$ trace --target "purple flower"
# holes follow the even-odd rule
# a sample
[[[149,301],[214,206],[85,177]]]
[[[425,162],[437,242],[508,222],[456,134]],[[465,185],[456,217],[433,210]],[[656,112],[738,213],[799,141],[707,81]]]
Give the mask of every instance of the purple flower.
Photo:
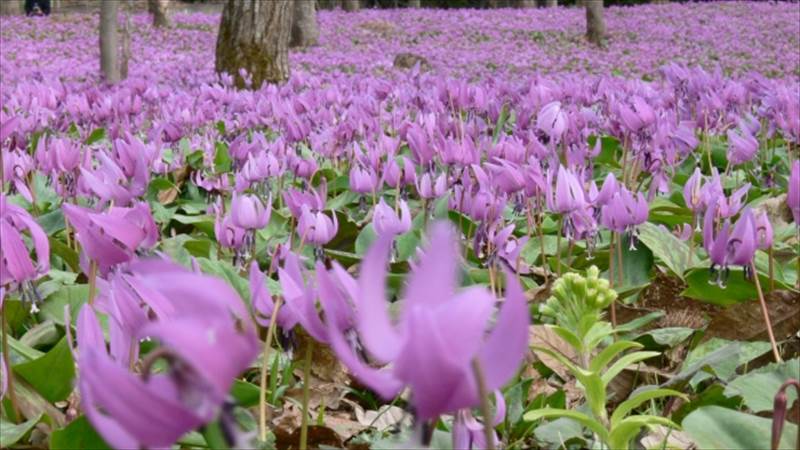
[[[749,266],[753,259],[757,248],[757,243],[755,222],[751,209],[747,208],[739,218],[734,226],[727,243],[727,263],[743,266]]]
[[[561,137],[564,133],[567,127],[567,117],[562,108],[561,102],[557,101],[553,101],[544,106],[540,111],[537,117],[536,127],[547,135],[551,141],[556,142],[560,141]]]
[[[256,230],[265,228],[269,222],[272,208],[272,198],[270,195],[266,205],[256,196],[252,194],[234,194],[231,203],[231,217],[233,225],[248,230]]]
[[[82,263],[85,273],[89,272],[85,257],[97,263],[100,274],[105,276],[113,266],[130,261],[134,258],[136,251],[142,248],[151,248],[156,244],[159,234],[148,205],[142,202],[129,208],[119,207],[112,208],[106,212],[100,213],[78,206],[66,203],[61,207],[65,217],[76,230],[76,237],[81,244],[82,250]]]
[[[255,318],[258,323],[265,327],[269,326],[270,320],[274,310],[274,303],[270,292],[267,285],[267,278],[263,272],[258,268],[258,263],[254,261],[251,265],[249,273],[249,278],[251,301],[255,314]],[[291,308],[281,308],[278,313],[277,324],[284,330],[291,330],[298,321],[297,317]],[[297,291],[301,290],[298,287]],[[285,289],[284,296],[286,296]]]
[[[475,358],[483,367],[487,390],[498,389],[516,372],[527,348],[528,316],[524,296],[514,276],[507,276],[506,302],[500,312],[492,332],[487,336],[486,331],[496,300],[484,287],[474,286],[457,292],[457,247],[454,233],[450,226],[440,223],[433,226],[430,236],[430,244],[415,271],[410,276],[403,302],[403,309],[398,324],[393,324],[386,308],[385,269],[390,243],[388,237],[379,237],[368,253],[362,265],[357,298],[357,330],[366,350],[378,363],[392,363],[380,369],[367,366],[354,352],[338,327],[328,325],[330,342],[338,356],[354,375],[384,398],[391,398],[405,386],[411,387],[414,411],[420,420],[426,420],[478,404],[477,385],[470,365]]]
[[[601,223],[609,229],[616,232],[621,233],[632,230],[635,226],[643,223],[647,220],[649,211],[648,204],[644,196],[641,192],[635,195],[623,187],[614,194],[609,202],[601,208],[602,214]]]
[[[683,193],[684,200],[688,208],[695,213],[699,211],[701,207],[705,206],[702,200],[701,189],[701,184],[703,180],[703,176],[698,166],[684,186]]]
[[[428,199],[432,199],[440,197],[445,193],[447,186],[447,179],[445,174],[443,173],[438,176],[435,181],[432,181],[432,175],[426,171],[417,181],[417,191],[421,198]]]
[[[792,212],[795,223],[800,226],[800,160],[795,160],[792,166],[789,181],[787,196],[787,204]]]
[[[297,231],[301,237],[301,241],[318,246],[324,245],[331,241],[336,235],[338,231],[338,221],[335,213],[332,213],[333,220],[321,211],[312,212],[307,205],[303,205],[300,217],[298,220]]]
[[[379,183],[378,177],[374,170],[367,168],[359,167],[358,165],[354,165],[351,169],[349,175],[349,179],[350,189],[355,192],[362,194],[374,193],[377,188]]]
[[[411,227],[411,215],[406,201],[402,200],[399,203],[399,214],[392,208],[381,199],[374,209],[373,219],[372,223],[375,230],[378,235],[396,236],[407,232]]]
[[[216,216],[214,230],[215,228],[215,235],[218,242],[223,247],[235,250],[240,250],[244,246],[247,233],[246,229],[234,225],[232,218],[228,215],[224,215],[218,211]]]
[[[48,272],[50,267],[50,248],[47,236],[41,227],[29,213],[22,208],[9,202],[5,194],[0,193],[0,242],[0,286],[4,286],[13,282],[20,285],[31,281]],[[32,259],[22,234],[27,230],[30,236],[36,255],[36,262]]]
[[[766,211],[762,211],[755,214],[754,224],[757,238],[757,248],[764,250],[769,249],[772,245],[774,236],[773,229]]]
[[[311,211],[320,211],[325,208],[327,197],[327,183],[323,180],[317,189],[310,189],[303,191],[292,189],[287,189],[283,194],[284,200],[291,213],[295,218],[299,218],[302,214],[302,206],[306,204]]]
[[[151,338],[161,345],[143,356],[140,375],[128,369],[134,361],[117,361],[108,353],[96,313],[90,305],[84,305],[79,314],[77,326],[77,357],[80,374],[79,385],[83,408],[89,420],[106,441],[116,448],[145,448],[170,446],[183,434],[226,413],[222,406],[235,377],[251,364],[258,351],[258,340],[243,303],[230,286],[219,279],[192,272],[163,260],[132,262],[128,268],[127,282],[137,297],[113,300],[117,302],[136,300],[152,307],[159,304],[161,311],[151,320],[139,321],[127,337],[131,339],[131,345],[137,345],[140,339]],[[153,363],[160,360],[166,363],[166,371],[151,374]],[[113,352],[114,329],[110,327]]]
[[[584,190],[577,176],[560,165],[558,169],[556,181],[555,192],[553,192],[552,184],[552,171],[548,175],[548,181],[546,185],[546,200],[549,209],[555,213],[562,214],[571,212],[583,207],[585,205]]]
[[[752,160],[755,156],[758,150],[759,145],[758,142],[748,129],[742,127],[742,133],[738,134],[732,130],[728,130],[727,135],[729,144],[728,159],[732,165],[738,165]]]

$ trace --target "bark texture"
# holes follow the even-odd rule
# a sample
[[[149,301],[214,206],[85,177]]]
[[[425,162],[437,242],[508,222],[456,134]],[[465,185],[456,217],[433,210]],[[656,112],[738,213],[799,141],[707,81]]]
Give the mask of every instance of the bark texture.
[[[102,72],[106,82],[113,84],[119,82],[121,78],[120,65],[118,25],[118,16],[119,2],[111,0],[105,0],[101,2],[100,17],[100,29],[99,33],[100,53],[100,63]]]
[[[547,0],[546,3],[546,7],[550,8],[551,7],[557,7],[558,5],[558,1],[556,0]]]
[[[252,87],[257,90],[264,83],[279,83],[287,80],[289,76],[288,47],[291,32],[293,9],[292,0],[227,0],[223,10],[216,47],[216,72],[227,73],[234,77],[235,85],[240,88],[246,87],[245,80],[241,77],[240,70],[244,69],[252,80]]]
[[[420,8],[421,6],[421,1],[419,0],[409,0],[407,6],[410,8]]]
[[[525,9],[526,8],[532,8],[536,7],[536,1],[534,0],[515,0],[513,5],[517,8]]]
[[[606,33],[606,29],[603,14],[603,0],[585,0],[587,30],[586,35],[587,39],[592,43],[596,45],[602,45]]]
[[[170,22],[168,12],[169,4],[169,0],[148,0],[148,11],[152,16],[152,23],[154,27],[170,27]]]
[[[23,11],[23,0],[0,0],[0,15],[12,15],[21,14]]]
[[[359,0],[343,0],[343,9],[348,12],[352,12],[357,11],[360,9],[360,5]]]
[[[315,0],[294,0],[294,9],[290,43],[290,47],[303,47],[316,45],[318,41],[319,31],[316,16]]]

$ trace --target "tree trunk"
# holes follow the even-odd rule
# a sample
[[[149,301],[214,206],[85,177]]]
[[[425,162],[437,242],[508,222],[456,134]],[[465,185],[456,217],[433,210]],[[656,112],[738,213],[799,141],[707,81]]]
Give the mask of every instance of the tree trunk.
[[[348,12],[352,12],[357,11],[360,9],[360,5],[359,0],[343,0],[343,9]]]
[[[419,0],[409,0],[408,3],[408,7],[411,8],[420,8],[421,6],[421,1]]]
[[[585,2],[586,6],[586,20],[587,30],[586,35],[589,42],[599,46],[603,44],[603,40],[605,36],[606,29],[603,17],[603,0],[588,0]]]
[[[558,5],[558,1],[556,0],[547,0],[546,3],[546,7],[550,8],[553,7],[557,7]]]
[[[15,15],[23,13],[23,0],[0,0],[0,15]]]
[[[580,8],[584,8],[586,3],[586,0],[576,0],[576,6]]]
[[[528,8],[533,8],[537,5],[536,4],[535,0],[515,0],[513,5],[517,8],[525,9]]]
[[[148,12],[152,15],[153,19],[152,23],[154,27],[169,27],[170,23],[168,14],[169,0],[148,0]]]
[[[290,43],[290,47],[303,47],[316,45],[319,35],[319,30],[316,17],[315,0],[294,0],[294,9]]]
[[[101,70],[107,83],[114,84],[120,81],[121,77],[120,69],[119,54],[118,23],[118,10],[119,2],[112,0],[105,0],[101,2],[100,15],[100,58]]]
[[[290,0],[227,0],[223,10],[216,47],[216,72],[227,73],[233,77],[238,88],[245,88],[246,84],[240,73],[241,68],[245,70],[252,81],[252,87],[257,90],[264,83],[279,83],[287,80],[289,76],[288,46],[291,32],[293,8]]]

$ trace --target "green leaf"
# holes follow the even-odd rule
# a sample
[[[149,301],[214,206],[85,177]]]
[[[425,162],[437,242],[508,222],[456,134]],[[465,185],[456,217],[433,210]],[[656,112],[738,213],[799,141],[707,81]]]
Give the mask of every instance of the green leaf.
[[[205,258],[196,258],[203,272],[217,275],[225,280],[234,288],[241,298],[249,305],[250,300],[250,292],[248,280],[239,275],[239,272],[229,262],[221,260],[212,260]]]
[[[757,299],[757,291],[753,281],[745,279],[743,269],[731,269],[725,288],[720,288],[711,277],[709,269],[701,268],[691,269],[684,278],[688,286],[681,294],[683,296],[723,306],[746,302]],[[765,294],[770,292],[770,284],[767,276],[759,274],[760,285]],[[787,287],[781,285],[776,279],[776,287]]]
[[[41,307],[40,314],[44,318],[49,319],[59,325],[65,326],[64,317],[64,307],[69,304],[71,316],[73,323],[82,305],[88,300],[88,285],[83,284],[79,285],[65,286],[46,298]]]
[[[684,430],[700,448],[707,449],[715,448],[719,449],[738,450],[766,449],[770,447],[772,420],[717,406],[706,406],[697,409],[688,415],[682,422]],[[787,421],[784,426],[784,430],[779,443],[779,449],[791,449],[795,448],[798,426]]]
[[[89,422],[85,416],[81,416],[71,422],[66,427],[53,432],[50,441],[50,450],[92,450],[109,449],[110,447],[97,432]]]
[[[65,229],[65,220],[61,209],[57,208],[52,211],[41,215],[37,217],[37,221],[48,236],[51,236],[60,231]]]
[[[91,145],[101,140],[106,138],[106,132],[105,128],[97,128],[92,131],[86,140],[86,145]]]
[[[654,311],[643,316],[630,321],[623,324],[618,325],[615,329],[616,333],[627,333],[638,329],[664,316],[666,314],[662,311]]]
[[[621,352],[634,348],[642,348],[641,344],[632,341],[628,341],[620,340],[622,341],[617,341],[604,348],[601,352],[594,357],[590,363],[589,370],[597,372],[601,370]]]
[[[654,260],[652,251],[644,245],[638,245],[633,249],[631,249],[629,236],[624,236],[622,243],[622,253],[623,285],[615,288],[620,293],[645,286],[650,283],[650,272],[653,266]]]
[[[684,362],[684,367],[690,367],[705,360],[718,352],[724,353],[725,348],[735,344],[733,350],[727,356],[704,364],[709,366],[714,375],[723,381],[727,381],[734,377],[738,367],[770,351],[770,344],[766,342],[743,342],[729,341],[718,338],[711,338],[690,351]],[[700,373],[692,376],[691,383],[694,387],[704,379],[711,377],[709,373]]]
[[[605,441],[608,436],[608,431],[597,421],[586,414],[576,411],[562,409],[546,408],[539,409],[527,412],[522,418],[526,421],[534,421],[545,418],[568,418],[576,421],[588,428],[599,436]]]
[[[593,160],[596,162],[610,167],[619,168],[621,159],[621,146],[619,141],[617,138],[609,136],[601,136],[601,150],[599,155]],[[596,144],[597,136],[589,136],[588,141],[590,148],[594,148]]]
[[[53,236],[49,236],[48,239],[51,251],[51,253],[60,257],[61,257],[65,264],[74,272],[81,272],[79,264],[79,257],[78,253],[71,249],[60,240]]]
[[[659,355],[662,353],[658,352],[650,352],[640,351],[625,355],[618,360],[604,373],[602,377],[604,384],[608,385],[618,374],[628,366]]]
[[[633,410],[645,402],[658,398],[670,396],[677,396],[686,399],[687,397],[680,392],[669,389],[662,389],[656,388],[632,393],[628,399],[617,406],[610,419],[612,429],[626,417]]]
[[[232,161],[229,152],[228,145],[223,142],[217,141],[215,147],[216,151],[214,160],[215,170],[218,173],[225,173],[230,172],[232,165]]]
[[[235,380],[231,389],[231,394],[236,401],[238,406],[247,407],[251,407],[257,405],[259,400],[260,390],[259,386],[238,379]]]
[[[687,268],[689,251],[689,246],[668,231],[650,222],[646,222],[638,226],[638,239],[652,251],[653,255],[663,263],[676,275],[683,279],[683,275]]]
[[[673,347],[688,339],[696,330],[684,327],[669,327],[646,331],[638,335],[635,339],[641,341],[646,341],[648,337],[657,345],[662,346]]]
[[[741,396],[746,406],[754,413],[773,410],[774,397],[783,383],[789,379],[800,377],[800,357],[780,363],[774,363],[755,370],[736,378],[725,387],[724,394],[728,397]],[[797,392],[790,388],[787,392],[787,404],[792,405],[797,397]]]
[[[364,227],[358,235],[355,241],[355,254],[361,257],[365,255],[367,251],[372,244],[377,238],[377,235],[371,223],[369,223]]]
[[[0,419],[0,448],[9,448],[23,438],[27,433],[31,431],[41,418],[41,414],[21,424],[14,424]]]
[[[65,337],[60,340],[58,344],[43,356],[33,361],[17,365],[13,367],[14,372],[27,381],[46,399],[51,402],[55,402],[65,400],[73,390],[73,381],[75,374],[75,370],[71,352]]]
[[[617,426],[613,427],[607,441],[609,448],[614,449],[625,449],[629,448],[629,444],[639,433],[643,427],[650,426],[660,425],[672,428],[679,429],[680,427],[668,419],[663,417],[650,415],[637,415],[622,420]]]

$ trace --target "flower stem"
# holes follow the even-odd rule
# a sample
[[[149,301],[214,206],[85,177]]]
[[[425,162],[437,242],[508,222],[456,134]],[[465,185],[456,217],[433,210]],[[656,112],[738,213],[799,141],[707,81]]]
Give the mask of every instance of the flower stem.
[[[486,386],[484,373],[480,362],[476,357],[472,362],[473,371],[475,376],[478,388],[478,393],[481,404],[481,413],[483,417],[484,427],[483,426],[485,437],[487,450],[495,450],[494,434],[492,425],[490,425],[492,421],[491,406]]]
[[[759,277],[754,262],[751,261],[750,266],[753,275],[764,320],[767,330],[775,361],[776,362],[782,362],[782,359],[778,350],[766,303],[760,283]]]
[[[96,285],[97,271],[98,269],[96,261],[92,260],[90,263],[90,268],[88,276],[89,278],[88,301],[89,305],[92,305],[96,294]]]
[[[308,411],[309,405],[311,370],[312,357],[314,342],[312,338],[308,338],[306,346],[306,351],[304,363],[303,380],[302,414],[300,441],[300,450],[307,450],[307,445],[308,429],[309,415]]]
[[[264,345],[262,366],[260,380],[259,405],[259,437],[262,442],[266,441],[266,389],[267,385],[268,361],[269,352],[271,347],[271,343],[274,332],[278,314],[282,301],[282,297],[278,297],[276,301],[273,309],[267,334]]]
[[[561,274],[562,274],[561,269],[561,234],[563,230],[563,221],[564,223],[563,216],[559,218],[559,228],[557,231],[557,247],[556,251],[557,261],[557,273],[560,278]]]
[[[6,303],[3,303],[2,309],[0,311],[2,314],[2,318],[0,321],[0,328],[2,328],[2,357],[6,370],[8,392],[14,415],[14,420],[22,420],[14,386],[14,376],[9,355],[8,334],[8,327],[6,309]]]

